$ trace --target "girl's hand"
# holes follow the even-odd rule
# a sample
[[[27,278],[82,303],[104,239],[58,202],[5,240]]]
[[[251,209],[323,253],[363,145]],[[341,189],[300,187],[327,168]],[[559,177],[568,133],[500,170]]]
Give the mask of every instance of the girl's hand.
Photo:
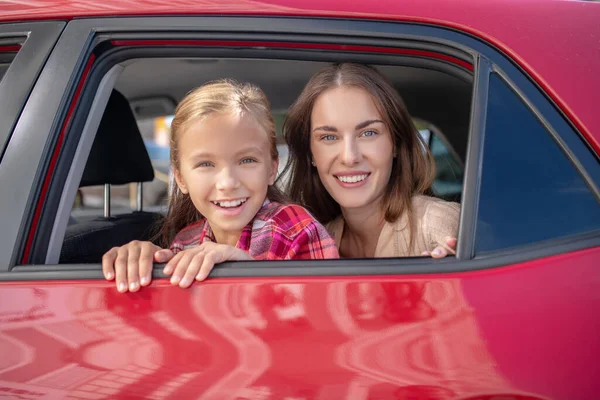
[[[241,260],[254,260],[251,256],[244,251],[229,245],[218,244],[213,242],[206,242],[197,247],[181,251],[170,260],[164,268],[163,272],[168,275],[172,274],[171,281],[172,285],[178,285],[183,288],[189,287],[194,280],[203,281],[209,274],[215,264],[221,263],[226,261]]]
[[[421,254],[423,256],[430,256],[433,258],[443,258],[450,254],[454,255],[456,254],[457,238],[446,237],[446,243],[447,247],[441,246],[436,247],[432,252],[426,251]]]
[[[116,282],[117,290],[122,293],[129,291],[134,292],[140,289],[141,286],[147,286],[151,281],[152,276],[153,262],[162,263],[168,262],[174,256],[172,251],[167,249],[162,249],[150,242],[134,241],[120,247],[115,247],[105,253],[102,259],[102,267],[105,278],[109,280],[116,278]]]

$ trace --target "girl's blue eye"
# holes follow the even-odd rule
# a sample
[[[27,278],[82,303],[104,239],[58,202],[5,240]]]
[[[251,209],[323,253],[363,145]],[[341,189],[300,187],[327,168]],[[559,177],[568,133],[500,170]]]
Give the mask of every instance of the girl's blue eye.
[[[372,130],[368,130],[364,132],[363,131],[362,136],[369,137],[375,136],[377,133],[376,131]]]
[[[212,166],[212,163],[208,161],[204,161],[206,162],[201,162],[196,165],[196,167],[208,167]]]
[[[320,138],[320,140],[331,141],[329,140],[334,140],[336,139],[335,135],[322,135]]]
[[[245,158],[241,160],[241,163],[244,164],[253,163],[258,162],[255,159],[251,158]]]

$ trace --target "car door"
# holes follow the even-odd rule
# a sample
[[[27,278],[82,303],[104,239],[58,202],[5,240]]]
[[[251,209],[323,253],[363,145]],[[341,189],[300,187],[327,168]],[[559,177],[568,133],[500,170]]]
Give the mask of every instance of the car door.
[[[496,396],[519,399],[589,398],[600,389],[588,367],[594,363],[598,322],[592,311],[600,307],[596,266],[600,251],[597,156],[543,92],[506,56],[484,42],[452,30],[431,26],[388,22],[254,17],[158,17],[86,19],[70,21],[47,61],[16,124],[0,167],[2,182],[13,189],[0,194],[7,240],[1,240],[0,318],[0,391],[32,397],[79,398],[184,398],[192,395],[204,398],[443,398],[488,398]],[[413,61],[455,58],[455,63],[473,82],[457,257],[434,261],[426,258],[225,263],[214,270],[210,279],[187,290],[172,287],[156,265],[153,284],[135,293],[119,294],[112,283],[104,281],[99,264],[58,264],[58,254],[85,160],[86,131],[95,131],[123,53],[160,57],[174,54],[201,57],[279,57],[289,59],[347,60],[393,64],[397,58],[414,54],[414,48],[428,48]],[[564,214],[560,223],[539,226],[555,202]],[[558,186],[542,173],[550,162],[563,175]],[[539,148],[545,157],[537,158],[531,147]],[[533,134],[522,148],[518,139]],[[521,187],[512,181],[523,178]]]

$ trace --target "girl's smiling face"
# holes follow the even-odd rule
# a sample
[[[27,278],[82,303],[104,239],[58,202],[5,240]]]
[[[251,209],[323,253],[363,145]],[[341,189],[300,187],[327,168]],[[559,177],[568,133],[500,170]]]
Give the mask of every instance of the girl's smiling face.
[[[176,181],[181,191],[189,195],[195,207],[208,221],[218,243],[229,244],[235,246],[244,227],[253,220],[266,198],[268,186],[274,184],[277,171],[278,161],[271,157],[269,138],[267,134],[255,120],[245,113],[225,113],[211,115],[197,122],[190,124],[179,136],[177,146],[179,164],[174,170]]]
[[[311,122],[310,144],[313,161],[323,185],[336,202],[344,209],[353,209],[365,207],[373,207],[381,201],[390,180],[394,153],[392,136],[372,98],[365,90],[353,87],[341,86],[323,92],[316,100],[312,109]]]

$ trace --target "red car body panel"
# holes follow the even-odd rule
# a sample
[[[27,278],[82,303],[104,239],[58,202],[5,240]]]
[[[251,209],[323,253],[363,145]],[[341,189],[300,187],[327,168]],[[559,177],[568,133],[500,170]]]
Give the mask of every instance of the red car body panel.
[[[0,398],[153,398],[320,399],[550,399],[596,399],[600,391],[598,355],[600,351],[600,298],[599,247],[504,267],[480,271],[446,274],[346,277],[213,279],[184,291],[161,279],[137,293],[119,294],[112,283],[98,280],[1,282],[0,301]],[[600,118],[595,106],[600,87],[597,70],[600,65],[600,4],[574,1],[395,1],[239,1],[207,3],[192,1],[104,1],[14,1],[0,6],[0,21],[9,22],[40,19],[66,19],[101,16],[239,14],[294,16],[320,16],[417,22],[449,27],[478,37],[498,48],[522,67],[551,97],[596,150],[600,153]]]
[[[0,21],[15,21],[37,19],[65,19],[100,16],[168,15],[187,15],[191,14],[313,16],[409,21],[445,26],[474,35],[499,48],[523,68],[551,97],[586,138],[596,152],[600,154],[600,117],[593,106],[596,94],[600,92],[600,77],[596,71],[600,61],[600,39],[598,29],[600,18],[600,4],[591,2],[562,0],[462,0],[458,1],[436,0],[431,1],[387,0],[376,1],[292,0],[247,1],[241,0],[207,2],[155,0],[125,1],[120,0],[86,1],[28,1],[14,1],[0,6]]]
[[[594,399],[600,391],[600,383],[589,370],[598,369],[600,319],[594,317],[600,308],[600,276],[597,272],[600,249],[595,248],[496,269],[451,274],[357,277],[214,279],[185,290],[172,286],[163,279],[136,293],[119,294],[110,281],[49,281],[4,283],[0,296],[0,394],[26,392],[28,396],[50,398],[156,398],[160,397],[222,399],[294,398],[313,399]],[[582,283],[581,276],[595,278]]]

